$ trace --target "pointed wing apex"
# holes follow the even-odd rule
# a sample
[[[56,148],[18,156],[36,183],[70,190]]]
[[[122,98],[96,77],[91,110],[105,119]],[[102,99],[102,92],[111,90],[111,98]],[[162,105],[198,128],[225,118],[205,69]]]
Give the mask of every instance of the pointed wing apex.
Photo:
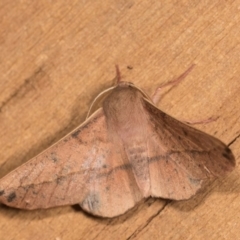
[[[149,102],[145,100],[144,102],[144,106],[149,116],[149,127],[153,133],[148,140],[150,158],[149,170],[150,172],[152,196],[174,199],[186,199],[194,195],[201,186],[203,180],[213,177],[217,177],[222,176],[234,169],[235,163],[234,157],[231,151],[226,145],[216,138],[182,123],[166,114],[154,106]]]

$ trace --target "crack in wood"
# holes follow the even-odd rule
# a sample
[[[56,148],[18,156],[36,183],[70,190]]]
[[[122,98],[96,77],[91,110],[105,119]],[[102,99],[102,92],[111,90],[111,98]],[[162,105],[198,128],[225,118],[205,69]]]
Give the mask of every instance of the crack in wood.
[[[156,213],[147,219],[146,223],[143,225],[139,227],[127,238],[125,239],[128,240],[132,239],[136,237],[137,237],[137,235],[145,229],[160,213],[161,215],[161,211],[162,213],[166,207],[173,201],[171,200],[166,200],[166,201],[162,208],[157,211],[157,213]]]
[[[42,67],[39,67],[29,78],[25,79],[24,83],[19,86],[16,90],[16,91],[11,94],[6,100],[1,103],[0,108],[0,113],[4,107],[12,100],[17,97],[18,97],[21,93],[23,97],[28,91],[28,88],[25,86],[32,86],[32,84],[36,79],[39,76],[44,75],[44,73]]]
[[[240,134],[236,136],[227,146],[230,147],[233,143],[237,141],[237,140],[240,136]]]

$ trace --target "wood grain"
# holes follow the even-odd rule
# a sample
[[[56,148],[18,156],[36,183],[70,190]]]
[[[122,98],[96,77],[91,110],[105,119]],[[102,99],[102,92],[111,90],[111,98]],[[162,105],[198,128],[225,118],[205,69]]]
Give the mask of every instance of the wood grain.
[[[0,206],[0,235],[4,239],[52,239],[56,240],[75,239],[213,239],[237,239],[240,233],[239,203],[240,182],[239,178],[240,140],[240,94],[239,76],[240,38],[239,26],[240,22],[239,1],[144,1],[59,1],[12,1],[2,0],[0,4],[0,70],[1,74],[0,87],[0,177],[42,151],[79,125],[85,118],[90,103],[99,92],[112,85],[115,74],[114,64],[119,64],[124,79],[133,82],[150,94],[162,83],[174,79],[195,62],[195,67],[185,80],[175,87],[166,89],[163,93],[159,106],[162,110],[179,119],[196,120],[218,115],[218,121],[196,127],[215,136],[230,145],[236,158],[237,168],[226,178],[212,182],[191,200],[178,202],[155,199],[147,199],[127,214],[114,219],[104,219],[88,216],[77,207],[61,207],[48,210],[24,211]]]

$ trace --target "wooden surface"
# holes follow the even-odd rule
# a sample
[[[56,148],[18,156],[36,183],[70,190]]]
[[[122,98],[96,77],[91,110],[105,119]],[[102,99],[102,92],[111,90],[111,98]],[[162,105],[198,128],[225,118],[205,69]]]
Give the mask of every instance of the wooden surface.
[[[211,182],[193,198],[187,201],[176,202],[159,199],[148,199],[142,202],[135,208],[122,216],[112,219],[95,218],[84,213],[77,207],[68,206],[45,210],[26,211],[13,209],[0,205],[0,235],[2,240],[43,239],[63,240],[80,239],[239,239],[240,235],[240,187],[239,170],[240,148],[240,37],[240,1],[191,1],[136,1],[132,0],[78,1],[48,0],[36,1],[26,0],[18,1],[0,0],[0,143],[0,177],[36,155],[79,125],[84,119],[91,102],[97,94],[106,88],[112,86],[115,75],[115,64],[119,64],[124,80],[131,81],[150,94],[161,84],[177,77],[194,63],[195,67],[185,80],[175,87],[165,89],[158,107],[178,119],[199,120],[214,116],[220,117],[215,121],[208,124],[197,125],[196,127],[219,138],[231,147],[236,157],[237,167],[228,177]]]

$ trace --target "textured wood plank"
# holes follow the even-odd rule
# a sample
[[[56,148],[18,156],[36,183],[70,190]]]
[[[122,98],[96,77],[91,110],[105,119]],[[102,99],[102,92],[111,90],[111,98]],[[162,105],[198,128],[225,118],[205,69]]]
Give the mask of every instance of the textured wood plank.
[[[231,146],[236,157],[237,169],[226,178],[217,180],[211,183],[191,200],[178,202],[155,199],[148,199],[126,214],[114,219],[95,218],[85,214],[79,208],[70,206],[46,210],[26,211],[13,209],[0,205],[0,235],[5,239],[54,239],[58,240],[73,239],[211,239],[237,239],[240,233],[240,223],[238,213],[240,209],[239,195],[240,189],[239,171],[240,147],[240,85],[239,81],[240,71],[239,63],[240,53],[240,15],[239,11],[240,1],[157,1],[128,1],[124,0],[86,1],[32,1],[28,0],[16,1],[0,0],[0,70],[1,74],[0,85],[0,177],[42,151],[79,125],[85,118],[90,103],[99,92],[112,85],[115,74],[114,64],[119,64],[124,78],[131,81],[151,94],[159,84],[169,81],[178,76],[195,62],[195,68],[180,85],[164,90],[159,107],[174,117],[181,119],[205,119],[212,116],[219,116],[217,121],[196,127],[219,138]]]

